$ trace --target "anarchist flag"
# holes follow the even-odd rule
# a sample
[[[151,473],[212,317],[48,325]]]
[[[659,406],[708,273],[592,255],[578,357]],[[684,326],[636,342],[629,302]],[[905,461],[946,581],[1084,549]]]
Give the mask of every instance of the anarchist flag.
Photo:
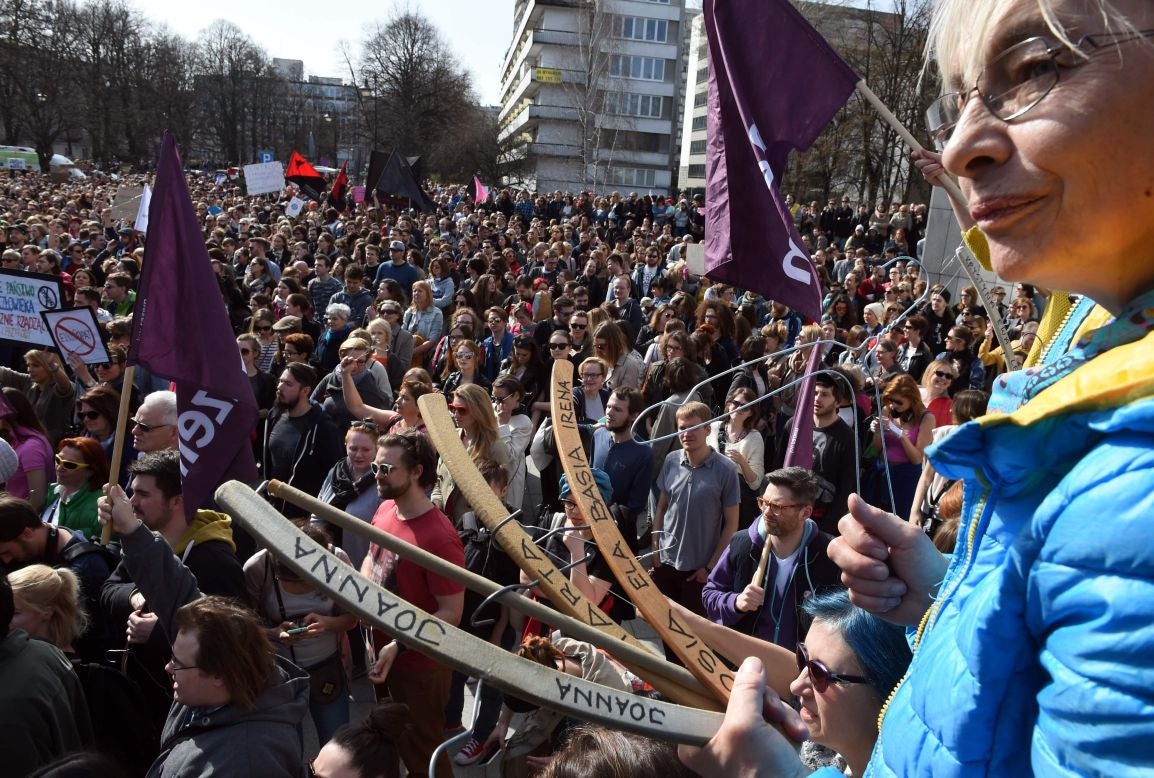
[[[346,206],[346,198],[348,190],[347,159],[343,164],[334,181],[329,191],[328,198],[329,204],[343,211]]]
[[[231,478],[251,483],[257,476],[249,436],[260,415],[251,387],[236,350],[235,337],[197,220],[173,133],[165,132],[147,219],[150,230],[134,314],[128,361],[175,383],[179,417],[178,428],[185,515],[191,520],[197,508],[210,501],[218,485]]]
[[[287,180],[299,186],[310,198],[319,200],[320,194],[325,188],[325,179],[316,169],[297,152],[293,151],[290,157],[285,176]]]

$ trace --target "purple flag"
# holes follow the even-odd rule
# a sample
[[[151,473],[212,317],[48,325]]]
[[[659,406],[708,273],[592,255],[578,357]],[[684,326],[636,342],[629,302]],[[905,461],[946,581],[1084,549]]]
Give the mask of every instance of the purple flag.
[[[858,77],[787,0],[706,0],[704,6],[710,65],[706,187],[706,269],[709,277],[738,285],[785,304],[811,320],[819,319],[821,294],[818,279],[777,186],[790,150],[808,148],[853,92]]]
[[[179,416],[178,427],[184,501],[188,518],[212,498],[217,485],[230,478],[251,482],[257,475],[248,436],[260,417],[254,395],[236,349],[235,337],[195,214],[173,133],[165,132],[149,212],[149,233],[136,304],[128,360],[176,383]]]

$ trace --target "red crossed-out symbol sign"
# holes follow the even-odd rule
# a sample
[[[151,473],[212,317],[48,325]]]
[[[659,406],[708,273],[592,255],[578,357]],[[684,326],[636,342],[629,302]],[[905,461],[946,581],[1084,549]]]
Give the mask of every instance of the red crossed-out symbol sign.
[[[54,324],[53,329],[55,338],[62,350],[83,357],[93,353],[99,340],[89,323],[74,317],[67,316],[61,318]]]

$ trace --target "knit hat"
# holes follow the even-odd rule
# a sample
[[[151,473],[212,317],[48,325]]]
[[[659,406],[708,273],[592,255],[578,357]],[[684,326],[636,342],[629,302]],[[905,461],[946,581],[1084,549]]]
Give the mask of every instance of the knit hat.
[[[613,491],[613,487],[609,476],[604,470],[597,468],[591,468],[592,475],[603,500],[607,504],[612,501]],[[563,499],[570,495],[571,491],[568,480],[567,475],[562,475],[559,482],[559,497]]]

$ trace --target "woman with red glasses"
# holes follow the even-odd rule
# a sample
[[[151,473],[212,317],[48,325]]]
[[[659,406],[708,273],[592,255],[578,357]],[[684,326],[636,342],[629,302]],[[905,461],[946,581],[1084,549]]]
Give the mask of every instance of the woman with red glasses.
[[[91,538],[100,533],[98,517],[97,501],[109,476],[109,462],[102,446],[96,439],[85,437],[63,438],[55,456],[55,482],[48,487],[47,504],[42,517],[46,522],[82,532],[86,538]]]
[[[500,438],[497,418],[489,394],[478,384],[467,384],[456,389],[451,396],[449,408],[462,441],[475,464],[487,459],[498,463],[511,473],[511,459],[508,445]],[[437,468],[437,481],[430,496],[433,502],[459,526],[460,517],[473,508],[456,487],[452,474],[444,460],[440,458]]]

